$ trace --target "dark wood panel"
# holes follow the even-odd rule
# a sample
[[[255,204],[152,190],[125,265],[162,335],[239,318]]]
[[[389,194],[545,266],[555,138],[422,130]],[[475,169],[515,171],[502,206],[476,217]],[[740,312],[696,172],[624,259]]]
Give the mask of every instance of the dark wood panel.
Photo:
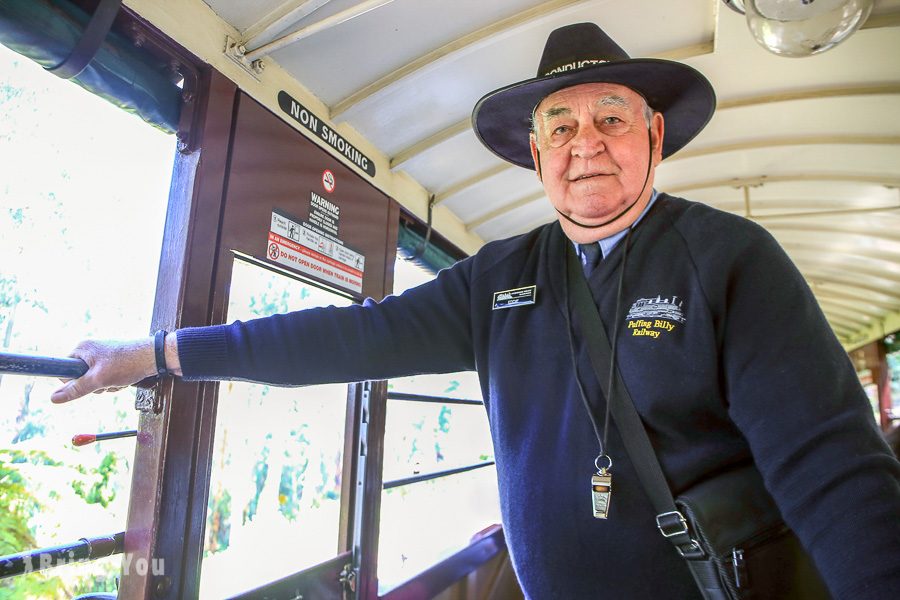
[[[268,237],[273,209],[282,212],[297,221],[309,221],[311,197],[313,193],[340,208],[338,238],[348,247],[366,256],[362,293],[349,291],[308,273],[302,275],[359,298],[367,297],[380,298],[388,291],[385,287],[389,261],[391,273],[396,244],[396,225],[390,221],[398,219],[397,205],[368,182],[249,97],[242,95],[238,109],[227,194],[227,201],[221,249],[239,251],[284,269],[290,268],[272,261],[267,257]],[[323,184],[324,170],[332,171],[335,180],[334,191],[328,192]],[[386,246],[392,234],[395,242],[388,255]]]

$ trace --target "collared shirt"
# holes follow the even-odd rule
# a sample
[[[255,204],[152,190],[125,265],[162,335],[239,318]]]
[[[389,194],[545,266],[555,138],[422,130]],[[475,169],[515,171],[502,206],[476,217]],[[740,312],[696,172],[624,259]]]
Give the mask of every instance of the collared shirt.
[[[627,233],[629,228],[626,228],[621,231],[598,241],[600,245],[603,258],[607,257],[619,242]],[[645,208],[630,227],[636,226],[643,218],[657,199],[658,193],[655,189],[653,189],[649,200]],[[579,258],[583,262],[584,257],[579,244],[574,244]]]

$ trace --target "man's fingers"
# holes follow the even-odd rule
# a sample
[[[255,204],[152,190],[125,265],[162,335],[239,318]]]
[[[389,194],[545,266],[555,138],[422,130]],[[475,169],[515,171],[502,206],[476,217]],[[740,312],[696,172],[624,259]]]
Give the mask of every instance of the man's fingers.
[[[68,402],[85,395],[93,390],[88,383],[85,382],[84,377],[78,379],[72,380],[59,388],[50,395],[51,402],[56,404]]]
[[[70,381],[53,392],[50,397],[52,403],[58,404],[67,402],[77,397],[72,394],[71,388],[73,387],[74,381]]]

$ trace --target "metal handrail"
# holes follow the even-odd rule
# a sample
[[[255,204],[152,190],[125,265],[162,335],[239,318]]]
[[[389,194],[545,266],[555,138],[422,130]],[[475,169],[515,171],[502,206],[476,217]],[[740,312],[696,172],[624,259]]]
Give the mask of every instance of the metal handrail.
[[[111,535],[85,538],[73,543],[34,550],[0,557],[0,579],[11,577],[73,563],[90,561],[114,555],[124,553],[124,531]]]
[[[495,461],[487,461],[481,463],[440,471],[412,476],[404,478],[388,481],[383,483],[383,489],[385,490],[393,488],[440,478],[494,465]]]
[[[470,405],[483,405],[483,401],[479,400],[464,399],[436,396],[396,392],[389,391],[387,394],[387,400],[398,400],[447,404]]]
[[[89,369],[84,361],[74,358],[55,358],[42,356],[6,353],[0,353],[0,374],[10,374],[70,378],[76,378],[81,376]]]

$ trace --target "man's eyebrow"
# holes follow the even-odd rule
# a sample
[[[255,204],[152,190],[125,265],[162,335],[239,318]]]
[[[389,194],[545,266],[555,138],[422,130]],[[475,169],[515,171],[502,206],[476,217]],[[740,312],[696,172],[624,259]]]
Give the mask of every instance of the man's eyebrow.
[[[562,115],[571,114],[571,109],[564,107],[555,107],[541,112],[541,115],[544,120],[548,120],[555,117]]]
[[[601,98],[596,102],[597,105],[608,106],[614,106],[624,108],[630,108],[631,106],[628,100],[622,96],[614,95],[609,95]]]

